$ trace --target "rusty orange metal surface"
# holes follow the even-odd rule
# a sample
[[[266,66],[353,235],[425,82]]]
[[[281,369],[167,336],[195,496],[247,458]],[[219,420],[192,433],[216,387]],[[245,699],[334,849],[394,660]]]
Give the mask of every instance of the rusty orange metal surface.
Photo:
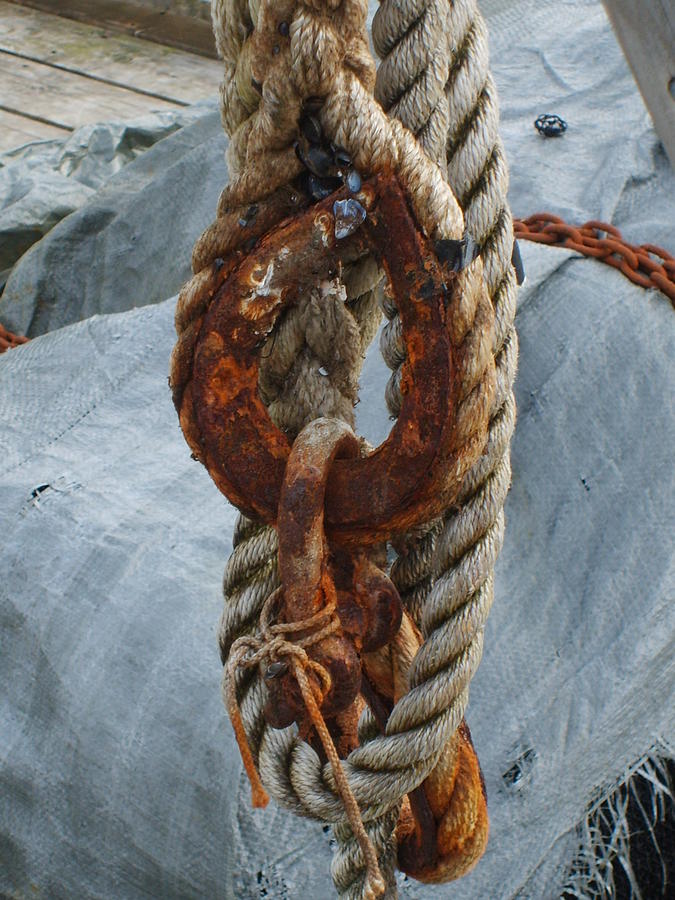
[[[281,594],[278,616],[280,623],[301,623],[310,621],[324,608],[334,604],[340,628],[330,630],[306,650],[311,658],[321,665],[330,676],[330,690],[321,700],[321,713],[328,720],[347,710],[354,702],[361,689],[361,652],[365,649],[376,649],[388,643],[399,629],[402,617],[402,604],[394,585],[361,548],[350,552],[339,548],[334,552],[324,532],[324,509],[326,485],[336,458],[358,458],[360,445],[350,427],[337,419],[320,418],[309,423],[296,438],[288,458],[278,511],[279,567]],[[302,733],[309,730],[304,703],[292,673],[281,672],[267,680],[270,696],[265,718],[275,727],[286,727],[292,721],[298,722]],[[358,743],[356,728],[358,718],[357,714],[342,719],[341,723],[327,723],[344,749],[353,749]],[[351,735],[344,734],[344,722],[351,724]],[[302,639],[305,635],[300,631],[295,637]]]
[[[432,884],[444,883],[462,877],[472,869],[484,853],[487,843],[489,827],[485,786],[469,729],[463,719],[460,726],[446,746],[435,768],[419,788],[409,795],[410,816],[402,815],[397,826],[397,853],[399,869],[419,881]]]
[[[27,337],[17,335],[9,331],[0,324],[0,354],[30,341]]]
[[[447,742],[434,768],[420,786],[408,794],[404,801],[396,831],[399,869],[417,880],[430,883],[440,883],[460,877],[470,870],[481,856],[487,843],[489,827],[485,786],[468,727],[463,719],[458,729]],[[362,654],[363,673],[362,692],[380,729],[384,733],[393,706],[408,690],[410,666],[423,642],[422,636],[408,614],[404,612],[400,629],[384,650]]]
[[[609,223],[593,220],[579,226],[569,225],[563,219],[550,213],[536,213],[523,220],[514,220],[515,238],[551,245],[562,246],[598,260],[619,270],[634,283],[645,288],[656,288],[666,295],[675,308],[675,257],[663,248],[650,243],[638,245],[628,243],[617,228]]]
[[[335,541],[373,543],[434,515],[443,506],[447,474],[453,467],[452,437],[455,411],[452,350],[446,322],[449,297],[457,285],[455,273],[443,272],[430,243],[418,230],[396,178],[381,175],[366,183],[355,196],[367,213],[364,223],[342,241],[335,238],[334,202],[352,196],[345,188],[267,234],[219,287],[206,314],[194,353],[192,395],[194,415],[201,436],[200,455],[219,488],[246,514],[275,524],[284,473],[290,450],[290,439],[273,424],[257,393],[258,353],[282,311],[294,302],[299,293],[338,273],[341,264],[373,253],[386,271],[401,320],[407,355],[402,381],[403,408],[387,440],[371,454],[346,461],[336,460],[326,490],[326,530]]]
[[[492,376],[469,440],[458,424],[468,359],[492,328],[491,306],[477,306],[473,339],[455,335],[452,315],[461,305],[463,280],[419,229],[396,178],[380,174],[356,189],[345,187],[286,220],[277,220],[288,198],[277,198],[271,212],[262,210],[246,246],[237,244],[235,222],[226,232],[233,252],[202,270],[182,296],[177,313],[187,336],[173,359],[172,390],[187,440],[222,492],[247,515],[277,527],[281,587],[267,603],[277,622],[269,630],[269,652],[264,675],[269,695],[264,712],[268,724],[281,729],[296,721],[300,734],[322,755],[328,744],[343,757],[358,745],[357,722],[365,700],[383,729],[399,689],[421,638],[404,614],[398,591],[377,562],[387,565],[381,542],[440,513],[481,449],[487,423]],[[402,410],[386,441],[368,453],[347,425],[331,418],[311,421],[292,442],[271,420],[258,392],[259,355],[282,313],[323,280],[339,277],[343,266],[372,253],[387,275],[390,294],[400,316],[406,358],[401,371]],[[461,729],[448,745],[435,771],[407,800],[408,818],[400,824],[401,866],[422,881],[455,877],[484,850],[487,822],[478,763],[469,737]],[[392,687],[377,655],[382,652],[400,674],[398,687]],[[467,811],[466,792],[471,792],[473,818],[456,827],[458,811]],[[293,651],[292,664],[279,655],[278,634]],[[403,631],[411,646],[404,648]]]

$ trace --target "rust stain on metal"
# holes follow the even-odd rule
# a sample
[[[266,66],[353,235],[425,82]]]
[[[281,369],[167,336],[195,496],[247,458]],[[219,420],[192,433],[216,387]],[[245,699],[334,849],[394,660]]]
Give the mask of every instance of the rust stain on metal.
[[[186,439],[224,494],[247,515],[277,526],[281,588],[274,600],[279,632],[303,648],[306,673],[341,756],[358,745],[357,722],[365,698],[383,729],[392,706],[408,688],[408,674],[421,637],[404,611],[396,588],[377,562],[384,540],[439,513],[458,490],[467,469],[484,445],[492,386],[489,375],[480,387],[482,403],[473,403],[471,424],[461,419],[467,353],[481,354],[483,347],[455,336],[463,279],[438,260],[433,243],[418,229],[400,185],[392,175],[382,174],[365,183],[356,196],[344,189],[282,221],[287,198],[274,195],[271,212],[262,207],[242,218],[256,239],[245,257],[235,242],[227,258],[212,264],[198,284],[182,294],[177,317],[194,327],[180,347],[180,377],[172,385]],[[318,419],[306,426],[293,442],[273,424],[258,393],[259,352],[280,316],[300,295],[369,253],[387,273],[389,294],[398,309],[407,356],[401,372],[402,409],[386,441],[366,454],[349,427],[335,419]],[[487,815],[478,762],[467,729],[458,729],[429,777],[409,798],[399,825],[399,865],[421,881],[446,881],[467,871],[483,852],[487,835]],[[264,714],[270,726],[283,728],[296,721],[301,735],[323,754],[294,667],[274,662],[264,673],[269,695]],[[476,333],[488,348],[492,314],[488,301],[476,311]],[[342,200],[360,203],[353,220],[336,222],[335,210],[346,220],[350,211]]]
[[[429,883],[443,883],[460,877],[473,868],[485,849],[489,828],[485,787],[481,770],[467,724],[463,720],[444,748],[435,767],[422,784],[408,795],[404,802],[396,829],[399,869],[417,880]],[[389,646],[381,652],[363,654],[362,662],[364,672],[362,691],[381,731],[385,731],[388,718],[394,705],[407,690],[410,666],[422,642],[423,638],[406,612],[401,628]]]
[[[647,288],[656,288],[666,295],[675,308],[675,257],[663,248],[653,244],[634,245],[626,241],[620,231],[609,223],[593,220],[578,226],[569,225],[563,219],[550,213],[542,212],[530,216],[524,220],[514,219],[514,230],[516,239],[566,247],[618,269],[635,284]]]
[[[9,331],[0,324],[0,353],[3,353],[29,341],[27,337],[15,334]]]
[[[330,674],[331,686],[321,705],[322,716],[332,718],[350,709],[361,689],[361,651],[381,647],[388,643],[399,629],[402,616],[401,601],[392,583],[361,550],[352,554],[338,547],[334,553],[324,531],[324,511],[326,484],[336,458],[356,459],[361,447],[350,427],[336,419],[317,419],[306,426],[295,440],[287,463],[278,512],[279,570],[282,588],[279,621],[290,624],[302,623],[316,615],[332,600],[336,605],[339,627],[309,647],[307,653]],[[280,675],[269,683],[268,723],[281,727],[289,725],[289,716],[299,724],[302,733],[310,730],[305,708],[292,673]],[[342,730],[341,739],[346,746],[357,743],[356,731],[351,738]],[[358,717],[348,716],[341,721],[356,722]]]
[[[262,335],[270,333],[280,312],[302,291],[331,276],[342,264],[372,252],[386,271],[400,316],[408,355],[403,381],[404,398],[400,416],[387,440],[371,454],[345,462],[336,459],[326,491],[326,530],[334,541],[348,543],[376,543],[396,531],[433,516],[445,503],[448,473],[456,467],[453,434],[456,388],[451,346],[446,319],[447,297],[457,287],[454,275],[442,271],[432,247],[417,228],[400,187],[393,176],[379,176],[364,185],[358,196],[369,216],[353,234],[336,242],[331,209],[346,191],[336,193],[264,236],[253,253],[241,261],[215,292],[196,343],[193,370],[192,408],[201,436],[200,455],[220,489],[247,514],[276,523],[282,482],[290,447],[287,437],[273,425],[257,393],[258,355]],[[222,354],[229,356],[227,378],[222,377]]]
[[[466,721],[462,720],[461,724],[444,750],[435,769],[415,792],[409,796],[411,817],[402,816],[397,826],[398,868],[419,881],[432,884],[443,883],[462,877],[472,869],[484,853],[488,838],[489,824],[483,777]]]

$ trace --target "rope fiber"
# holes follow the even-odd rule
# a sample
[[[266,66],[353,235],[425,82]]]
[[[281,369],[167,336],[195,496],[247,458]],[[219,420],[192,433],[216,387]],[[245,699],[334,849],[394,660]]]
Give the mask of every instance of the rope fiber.
[[[228,155],[231,178],[220,199],[217,220],[198,241],[192,262],[197,274],[178,300],[176,364],[189,357],[202,318],[209,263],[226,256],[251,205],[290,188],[303,167],[294,149],[299,121],[313,108],[327,139],[345,150],[362,176],[391,169],[405,190],[419,224],[431,238],[461,240],[466,228],[481,248],[481,257],[462,274],[461,306],[454,313],[455,338],[478,362],[463,388],[468,399],[486,376],[483,351],[475,344],[474,319],[486,284],[497,318],[487,355],[497,371],[487,449],[463,482],[460,500],[446,515],[395,544],[399,554],[391,575],[426,640],[409,668],[410,689],[396,704],[381,735],[364,713],[360,746],[341,764],[377,858],[386,897],[396,897],[394,833],[403,797],[418,787],[433,770],[464,717],[470,680],[480,663],[483,630],[492,600],[493,567],[503,539],[503,502],[510,479],[508,448],[515,418],[512,384],[516,365],[515,278],[511,264],[513,230],[506,202],[507,171],[497,131],[498,111],[488,66],[486,29],[474,2],[383,2],[373,24],[373,41],[382,61],[376,80],[366,29],[367,4],[362,0],[213,1],[212,11],[217,44],[225,65],[222,99],[223,123],[230,137]],[[273,420],[293,436],[310,419],[322,414],[352,421],[354,394],[365,348],[377,329],[381,307],[388,318],[381,349],[393,372],[386,398],[393,416],[401,409],[400,385],[405,354],[397,312],[382,290],[380,271],[367,261],[342,276],[343,285],[324,285],[285,317],[262,352],[260,390]],[[333,823],[338,844],[331,874],[341,898],[364,898],[372,888],[372,865],[346,814],[335,775],[291,729],[276,731],[264,721],[265,688],[255,666],[226,681],[229,709],[236,703],[255,765],[269,794],[295,813]],[[225,607],[218,632],[224,661],[238,638],[258,632],[261,611],[278,585],[275,530],[240,517],[224,579]],[[189,378],[172,374],[173,389],[189,395]]]

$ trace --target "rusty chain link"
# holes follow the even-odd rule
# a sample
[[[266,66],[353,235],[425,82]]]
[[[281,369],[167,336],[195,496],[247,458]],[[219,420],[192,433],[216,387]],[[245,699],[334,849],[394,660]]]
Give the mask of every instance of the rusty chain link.
[[[420,723],[404,718],[410,684],[401,697],[391,693],[381,669],[364,658],[391,645],[401,630],[403,611],[399,595],[386,573],[385,541],[431,517],[456,496],[465,475],[483,451],[495,385],[492,306],[483,284],[481,263],[473,259],[465,239],[430,239],[417,222],[397,177],[389,171],[343,187],[288,217],[279,207],[277,194],[258,203],[255,216],[241,216],[240,241],[250,239],[250,225],[264,220],[264,231],[251,247],[243,244],[204,267],[180,293],[176,314],[178,340],[172,356],[170,383],[181,426],[195,457],[205,465],[219,489],[246,514],[273,525],[277,531],[281,588],[275,625],[266,626],[262,614],[257,636],[242,636],[230,646],[225,681],[227,704],[257,802],[265,799],[258,750],[247,733],[237,683],[240,668],[258,668],[268,694],[261,712],[267,729],[284,730],[295,721],[300,738],[331,764],[338,796],[367,864],[367,895],[377,897],[385,888],[376,853],[364,826],[357,778],[353,790],[341,760],[353,771],[352,754],[372,752],[378,739],[361,748],[357,725],[365,703],[391,714],[381,718],[379,744],[401,743]],[[258,389],[260,357],[278,319],[314,284],[339,277],[343,266],[371,252],[386,275],[388,298],[398,308],[407,361],[401,377],[404,403],[388,438],[377,449],[367,448],[339,418],[319,418],[308,423],[293,440],[273,422]],[[408,766],[413,794],[405,824],[406,867],[423,881],[450,871],[455,878],[482,855],[487,835],[487,816],[478,760],[469,737],[453,737],[459,721],[446,738],[442,730],[427,757],[428,796],[418,769]],[[454,843],[448,848],[443,836],[461,798],[465,806],[469,792],[471,817],[451,828]],[[317,634],[310,625],[329,610],[336,613]],[[382,755],[399,778],[400,762],[395,754]],[[436,697],[450,717],[443,687]],[[460,761],[467,778],[455,777]]]
[[[656,288],[666,295],[675,308],[675,257],[662,248],[651,243],[636,245],[628,243],[617,228],[608,223],[591,220],[580,226],[570,226],[562,219],[550,213],[536,213],[523,220],[514,219],[514,231],[517,239],[564,247],[596,259],[619,270],[634,283],[645,288]]]
[[[455,495],[467,471],[482,451],[494,386],[494,365],[491,358],[492,309],[484,290],[471,292],[475,282],[438,259],[435,248],[415,223],[396,177],[384,174],[366,182],[354,197],[365,216],[349,234],[341,235],[341,197],[349,195],[347,187],[290,219],[284,219],[247,254],[235,249],[226,259],[218,259],[190,281],[179,297],[176,318],[179,338],[172,357],[171,385],[183,432],[195,456],[204,463],[220,490],[248,516],[274,524],[291,441],[270,419],[257,390],[260,353],[281,312],[315,281],[336,276],[341,264],[374,252],[387,272],[403,322],[407,354],[406,401],[391,434],[376,453],[347,462],[337,460],[327,490],[326,525],[329,532],[344,543],[374,544],[437,513],[448,496]]]
[[[27,343],[29,338],[17,335],[9,331],[0,324],[0,354],[8,350],[16,347],[22,344]]]
[[[606,222],[591,220],[579,226],[569,225],[561,218],[550,213],[544,212],[534,214],[525,219],[514,219],[514,230],[516,239],[554,246],[561,246],[598,260],[619,270],[636,285],[649,289],[655,288],[667,296],[675,309],[675,257],[663,248],[651,243],[637,245],[628,243],[617,228]],[[27,342],[28,338],[10,332],[0,324],[0,354]]]

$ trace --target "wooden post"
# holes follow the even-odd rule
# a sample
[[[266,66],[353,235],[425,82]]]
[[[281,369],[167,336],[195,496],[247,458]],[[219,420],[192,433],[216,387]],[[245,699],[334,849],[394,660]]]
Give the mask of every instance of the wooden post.
[[[606,10],[654,123],[657,132],[671,161],[671,165],[675,168],[675,0],[603,0]]]

